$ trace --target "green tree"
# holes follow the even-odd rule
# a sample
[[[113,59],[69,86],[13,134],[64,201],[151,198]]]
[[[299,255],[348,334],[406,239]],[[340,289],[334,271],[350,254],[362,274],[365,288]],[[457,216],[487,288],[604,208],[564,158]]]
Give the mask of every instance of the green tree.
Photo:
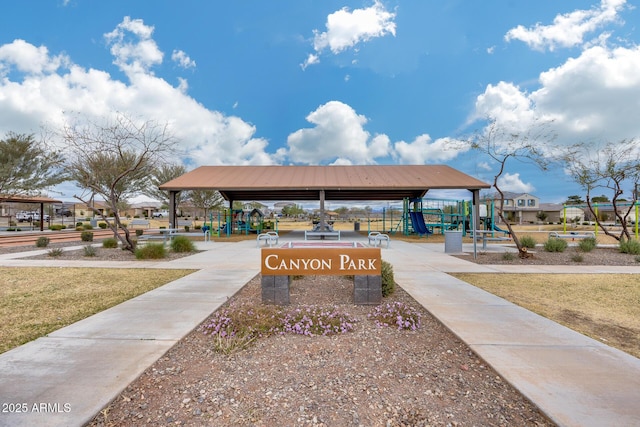
[[[61,154],[47,145],[44,141],[37,141],[33,135],[26,135],[9,132],[4,139],[0,140],[0,194],[4,196],[12,196],[38,194],[43,190],[67,180],[68,178],[63,169],[64,160]]]
[[[137,121],[125,115],[117,113],[100,123],[78,116],[73,122],[67,121],[60,132],[68,145],[70,154],[67,164],[67,169],[70,176],[83,191],[73,197],[84,203],[97,215],[102,217],[114,234],[114,238],[121,240],[123,249],[134,252],[135,245],[127,228],[120,220],[120,212],[125,202],[133,196],[146,193],[152,183],[149,178],[171,153],[176,142],[169,130],[168,125],[150,121]],[[104,211],[96,209],[91,202],[96,195],[102,197],[107,205]],[[110,211],[113,215],[113,220],[108,219],[105,211]]]
[[[585,204],[585,202],[580,195],[572,195],[570,197],[569,195],[567,199],[564,203],[564,204],[569,205],[580,205]]]
[[[611,142],[607,143],[602,146],[584,143],[577,144],[572,151],[567,153],[564,157],[565,164],[575,182],[579,184],[586,192],[586,202],[590,213],[605,234],[614,238],[619,241],[632,238],[628,225],[628,218],[638,197],[634,190],[632,203],[623,209],[618,205],[624,193],[624,188],[628,185],[634,185],[640,181],[640,161],[637,154],[640,147],[640,139],[627,139],[615,143]],[[609,219],[603,211],[597,215],[594,203],[612,203],[612,214],[621,227],[619,232],[604,227],[602,222]],[[594,197],[590,194],[603,189],[608,191],[611,197],[604,194]],[[582,153],[577,157],[576,153]]]
[[[214,190],[192,190],[189,196],[191,201],[195,207],[204,211],[204,216],[206,221],[208,211],[219,210],[224,209],[224,199],[218,191]]]
[[[152,198],[161,202],[163,206],[169,206],[169,191],[160,190],[158,187],[163,184],[185,174],[187,170],[185,166],[179,164],[169,163],[164,163],[154,169],[150,177],[150,184],[144,194]],[[176,196],[176,210],[180,205],[180,203],[190,196],[185,192],[179,192]]]

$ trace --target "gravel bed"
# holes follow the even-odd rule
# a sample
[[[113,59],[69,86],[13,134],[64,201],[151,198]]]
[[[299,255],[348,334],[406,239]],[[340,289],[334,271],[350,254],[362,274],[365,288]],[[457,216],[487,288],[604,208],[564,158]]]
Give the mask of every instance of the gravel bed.
[[[505,265],[503,264],[526,265],[595,265],[618,266],[640,266],[640,256],[622,253],[616,248],[597,248],[589,252],[582,252],[576,247],[569,247],[563,252],[547,252],[542,248],[538,247],[529,251],[531,257],[523,259],[519,258],[516,252],[511,252],[511,255],[504,256],[504,253],[479,251],[475,260],[471,254],[462,255],[457,257],[465,260],[482,264]]]
[[[338,335],[309,337],[296,335],[271,336],[257,339],[250,348],[228,355],[213,351],[212,338],[196,329],[177,344],[127,388],[92,421],[91,426],[161,426],[168,425],[191,426],[511,426],[553,426],[540,412],[400,288],[384,303],[397,301],[410,305],[421,313],[422,325],[416,332],[376,326],[367,316],[374,308],[352,305],[352,280],[335,276],[313,276],[294,281],[291,292],[291,307],[313,304],[325,307],[335,306],[357,319],[354,331]],[[231,301],[260,304],[260,280],[256,276]]]

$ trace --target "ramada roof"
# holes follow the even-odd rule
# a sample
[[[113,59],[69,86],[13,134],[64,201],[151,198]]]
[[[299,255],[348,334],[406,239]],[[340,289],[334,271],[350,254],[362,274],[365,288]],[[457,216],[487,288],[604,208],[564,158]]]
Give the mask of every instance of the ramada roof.
[[[399,200],[403,198],[421,198],[430,189],[458,189],[477,190],[490,188],[490,185],[445,165],[341,165],[339,166],[203,166],[161,185],[159,189],[170,191],[213,189],[219,191],[226,200],[320,200],[320,191],[324,191],[324,200]]]

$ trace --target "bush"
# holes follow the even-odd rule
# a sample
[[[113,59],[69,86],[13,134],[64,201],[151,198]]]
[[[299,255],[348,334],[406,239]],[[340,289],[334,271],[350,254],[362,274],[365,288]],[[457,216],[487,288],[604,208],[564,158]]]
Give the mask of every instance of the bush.
[[[401,302],[396,302],[392,303],[384,304],[375,307],[371,313],[369,313],[367,317],[375,322],[379,326],[397,326],[398,330],[408,329],[411,330],[417,330],[421,325],[421,316],[419,312],[413,308]]]
[[[102,243],[103,248],[107,248],[111,249],[119,247],[118,246],[118,242],[116,238],[107,238],[103,240]]]
[[[584,260],[584,258],[582,254],[580,253],[576,253],[572,255],[571,259],[575,262],[583,262]]]
[[[190,227],[186,225],[184,227],[184,231],[187,232],[191,231],[190,230]]]
[[[193,252],[196,250],[195,245],[187,236],[175,236],[171,241],[170,246],[173,251],[182,253],[187,252]]]
[[[281,335],[288,334],[304,335],[308,336],[317,335],[332,335],[350,332],[354,329],[355,319],[347,313],[342,312],[336,307],[327,307],[309,306],[288,310],[284,307],[269,305],[236,305],[232,304],[218,310],[205,322],[199,327],[199,331],[212,337],[214,351],[228,354],[246,348],[258,338],[277,334]]]
[[[510,252],[504,252],[502,256],[502,259],[506,261],[510,261],[515,259],[515,257],[514,253]]]
[[[38,238],[36,242],[36,247],[41,248],[43,248],[47,247],[50,242],[50,240],[48,237],[42,236]]]
[[[395,288],[395,284],[393,268],[389,262],[382,260],[381,269],[381,276],[382,296],[385,297],[390,295],[394,292]]]
[[[164,244],[160,243],[148,243],[141,247],[137,247],[135,250],[135,255],[136,259],[160,259],[165,258],[167,254]]]
[[[550,252],[564,252],[568,246],[568,244],[566,241],[559,238],[550,238],[544,243],[544,247],[545,251]]]
[[[635,255],[640,255],[640,241],[633,239],[627,240],[621,239],[619,244],[619,248],[620,252]]]
[[[81,222],[77,222],[76,225],[76,227],[80,227],[81,229],[83,227],[83,223]]]
[[[97,248],[91,245],[87,245],[83,247],[84,252],[84,256],[89,257],[95,257],[97,254]]]
[[[93,240],[94,235],[93,232],[89,231],[82,231],[81,236],[81,240],[84,242],[92,242]]]
[[[581,240],[578,245],[579,249],[584,252],[589,252],[596,248],[597,244],[596,240],[594,237],[590,237]]]
[[[144,230],[140,229],[136,229],[135,232],[136,237],[138,237],[144,234]]]
[[[107,227],[107,223],[103,222],[99,222],[101,223],[98,223],[99,228],[104,229],[108,228]]]
[[[93,226],[90,224],[83,224],[82,228],[85,230],[93,230]]]
[[[48,227],[48,228],[53,231],[58,231],[64,229],[66,229],[66,225],[58,224],[53,224]]]
[[[537,243],[535,239],[533,237],[529,236],[523,236],[520,240],[521,245],[529,249],[534,249]]]
[[[53,248],[48,251],[47,255],[51,257],[58,257],[62,255],[63,253],[63,249],[61,248]]]

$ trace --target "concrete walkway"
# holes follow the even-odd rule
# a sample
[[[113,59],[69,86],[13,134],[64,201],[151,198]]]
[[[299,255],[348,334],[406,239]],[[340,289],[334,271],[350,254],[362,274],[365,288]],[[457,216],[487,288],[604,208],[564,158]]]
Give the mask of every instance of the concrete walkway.
[[[254,240],[236,243],[199,243],[202,253],[170,262],[152,263],[126,263],[50,260],[37,261],[37,265],[154,268],[193,268],[199,271],[37,340],[0,355],[0,403],[26,403],[26,414],[0,412],[0,426],[82,426],[148,367],[258,273],[260,252]],[[448,275],[453,272],[611,273],[615,272],[640,273],[640,267],[580,267],[579,272],[567,267],[534,266],[526,267],[477,265],[443,253],[443,244],[407,243],[393,240],[389,249],[382,249],[383,258],[393,264],[397,282],[518,390],[535,404],[552,420],[562,426],[640,426],[640,360],[579,334]],[[0,256],[0,265],[36,265],[34,261],[17,260],[10,256]],[[365,239],[351,232],[342,239]],[[293,233],[282,240],[295,239],[297,235]]]

